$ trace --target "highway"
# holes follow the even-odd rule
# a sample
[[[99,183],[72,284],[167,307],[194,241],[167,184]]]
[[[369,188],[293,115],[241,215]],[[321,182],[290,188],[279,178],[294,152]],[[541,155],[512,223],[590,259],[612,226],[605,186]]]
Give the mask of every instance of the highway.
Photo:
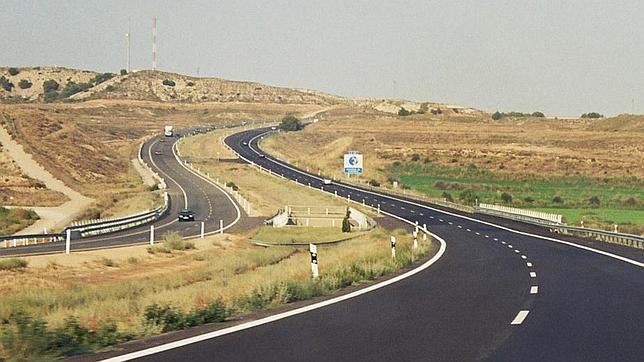
[[[77,251],[148,243],[150,236],[150,225],[155,225],[155,240],[161,240],[165,232],[174,231],[186,237],[199,235],[201,231],[201,220],[205,223],[205,233],[216,232],[220,227],[219,223],[220,219],[224,221],[224,227],[233,227],[241,220],[245,219],[246,215],[224,191],[194,173],[182,165],[173,147],[180,138],[156,136],[145,142],[142,149],[142,155],[145,162],[166,181],[169,198],[169,211],[153,223],[117,232],[82,239],[72,240],[71,245],[72,252]],[[65,249],[65,242],[41,244],[4,248],[0,248],[0,256],[63,253]],[[184,208],[188,208],[195,212],[195,221],[178,222],[177,213]]]
[[[423,225],[445,241],[445,252],[427,268],[393,283],[352,298],[276,318],[270,318],[190,339],[176,338],[173,343],[155,345],[154,341],[132,346],[113,360],[183,361],[188,358],[193,361],[244,361],[259,360],[274,361],[309,360],[342,361],[416,360],[573,361],[642,361],[644,351],[644,254],[638,250],[572,238],[563,238],[535,227],[493,218],[478,219],[416,202],[389,197],[335,182],[325,186],[322,180],[264,154],[256,142],[271,129],[257,129],[232,135],[224,141],[245,158],[287,178],[346,198],[380,206],[383,212]]]

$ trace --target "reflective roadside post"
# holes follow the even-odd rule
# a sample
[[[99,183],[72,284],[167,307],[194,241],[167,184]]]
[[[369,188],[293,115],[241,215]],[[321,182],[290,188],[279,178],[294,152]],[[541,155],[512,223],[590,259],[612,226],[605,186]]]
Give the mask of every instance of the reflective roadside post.
[[[311,268],[312,276],[315,280],[319,277],[319,273],[317,255],[317,246],[314,244],[309,244],[309,248],[311,259]]]
[[[394,236],[390,236],[391,250],[392,258],[394,258],[395,260],[396,254],[396,237]]]
[[[154,225],[151,225],[150,228],[150,241],[149,239],[150,245],[154,245]]]
[[[68,229],[66,231],[66,241],[65,254],[70,254],[71,240],[71,231],[72,230]]]

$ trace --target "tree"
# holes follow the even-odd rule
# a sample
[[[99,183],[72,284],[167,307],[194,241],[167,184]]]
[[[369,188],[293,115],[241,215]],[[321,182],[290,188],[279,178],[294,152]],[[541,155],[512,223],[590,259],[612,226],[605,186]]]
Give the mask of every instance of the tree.
[[[25,79],[23,79],[19,82],[18,86],[22,89],[26,89],[31,88],[31,86],[34,84],[29,81]]]
[[[125,69],[121,69],[120,71],[120,75],[123,76],[128,74],[127,70]]]
[[[600,118],[604,118],[604,115],[601,114],[596,112],[591,112],[589,113],[585,113],[581,115],[581,118],[591,118],[595,119]]]
[[[496,112],[492,114],[492,119],[494,120],[498,120],[502,118],[503,116],[503,114],[498,111],[496,111]]]
[[[554,198],[553,196],[552,202],[558,204],[559,204],[563,203],[563,199],[559,196],[555,196]]]
[[[541,118],[545,117],[544,113],[537,111],[536,111],[532,113],[532,117],[537,117]]]
[[[464,191],[459,194],[459,200],[469,205],[475,205],[477,202],[478,197],[474,191],[470,189]]]
[[[51,91],[57,91],[59,88],[59,83],[54,80],[51,79],[46,81],[43,84],[43,91],[45,94]]]
[[[59,93],[55,90],[50,90],[44,93],[44,101],[47,102],[52,102],[59,98]]]
[[[113,78],[116,75],[112,73],[100,73],[90,80],[90,82],[96,85],[97,85],[106,81]]]
[[[19,69],[14,67],[10,67],[8,70],[8,73],[13,76],[14,76],[20,73],[20,70]]]
[[[280,124],[279,127],[281,130],[288,131],[298,131],[304,128],[303,127],[301,120],[291,115],[287,115],[282,119]]]
[[[11,92],[12,88],[14,88],[15,87],[13,83],[12,83],[4,76],[0,76],[0,86],[6,91]]]
[[[349,218],[350,218],[350,211],[347,207],[346,215],[342,222],[342,232],[350,232],[351,230],[351,226]]]
[[[512,195],[506,192],[503,192],[501,195],[501,200],[505,203],[511,203],[513,198],[512,199]]]
[[[162,84],[166,86],[169,86],[173,87],[177,84],[173,81],[168,79],[164,80],[163,80]]]

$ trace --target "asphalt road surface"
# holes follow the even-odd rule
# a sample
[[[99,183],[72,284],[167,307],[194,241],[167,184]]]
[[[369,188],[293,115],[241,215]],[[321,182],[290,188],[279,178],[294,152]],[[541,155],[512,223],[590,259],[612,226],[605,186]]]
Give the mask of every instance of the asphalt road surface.
[[[159,175],[165,179],[170,202],[168,212],[154,222],[130,229],[94,237],[72,240],[71,245],[72,252],[76,251],[145,243],[150,241],[150,225],[155,225],[155,240],[161,240],[164,233],[171,231],[177,232],[183,236],[190,236],[201,235],[201,224],[203,220],[206,234],[220,229],[220,218],[224,222],[224,227],[239,220],[245,219],[246,215],[242,209],[237,207],[224,191],[198,176],[183,166],[176,156],[173,147],[179,138],[158,136],[146,141],[143,147],[143,158]],[[65,242],[52,243],[5,248],[0,248],[0,256],[17,255],[34,255],[39,254],[62,253],[65,249]],[[195,221],[178,221],[178,212],[184,208],[188,208],[195,213]]]
[[[337,183],[326,185],[316,176],[306,174],[269,156],[261,157],[257,140],[270,129],[256,129],[227,137],[226,143],[247,159],[288,178],[319,189],[373,205],[380,204],[381,210],[424,225],[447,242],[445,253],[433,265],[408,278],[351,299],[260,325],[192,343],[179,339],[171,345],[161,345],[134,355],[123,355],[117,359],[138,358],[151,361],[252,361],[324,360],[329,361],[430,360],[571,361],[640,361],[644,359],[644,258],[642,251],[613,245],[560,237],[534,227],[492,218],[481,220],[438,209],[419,203],[396,199]]]

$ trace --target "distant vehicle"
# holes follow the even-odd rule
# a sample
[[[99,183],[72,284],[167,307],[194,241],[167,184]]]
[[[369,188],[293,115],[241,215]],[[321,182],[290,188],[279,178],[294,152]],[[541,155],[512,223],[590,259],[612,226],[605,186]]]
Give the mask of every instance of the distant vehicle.
[[[248,145],[249,144],[245,141],[241,143],[244,145]]]
[[[260,157],[258,158],[265,158],[265,156],[266,155],[262,154],[257,155]]]
[[[165,137],[172,137],[173,135],[173,126],[169,125],[166,125],[164,129],[164,133]]]
[[[157,150],[153,152],[155,153],[153,154],[157,155],[161,155],[163,154],[161,150]]]
[[[192,211],[188,209],[182,209],[178,214],[178,221],[194,221],[195,219],[195,213]]]
[[[272,126],[271,129],[271,130],[275,130],[278,128],[276,126]]]
[[[329,179],[324,179],[323,182],[325,185],[329,185],[333,182]]]

